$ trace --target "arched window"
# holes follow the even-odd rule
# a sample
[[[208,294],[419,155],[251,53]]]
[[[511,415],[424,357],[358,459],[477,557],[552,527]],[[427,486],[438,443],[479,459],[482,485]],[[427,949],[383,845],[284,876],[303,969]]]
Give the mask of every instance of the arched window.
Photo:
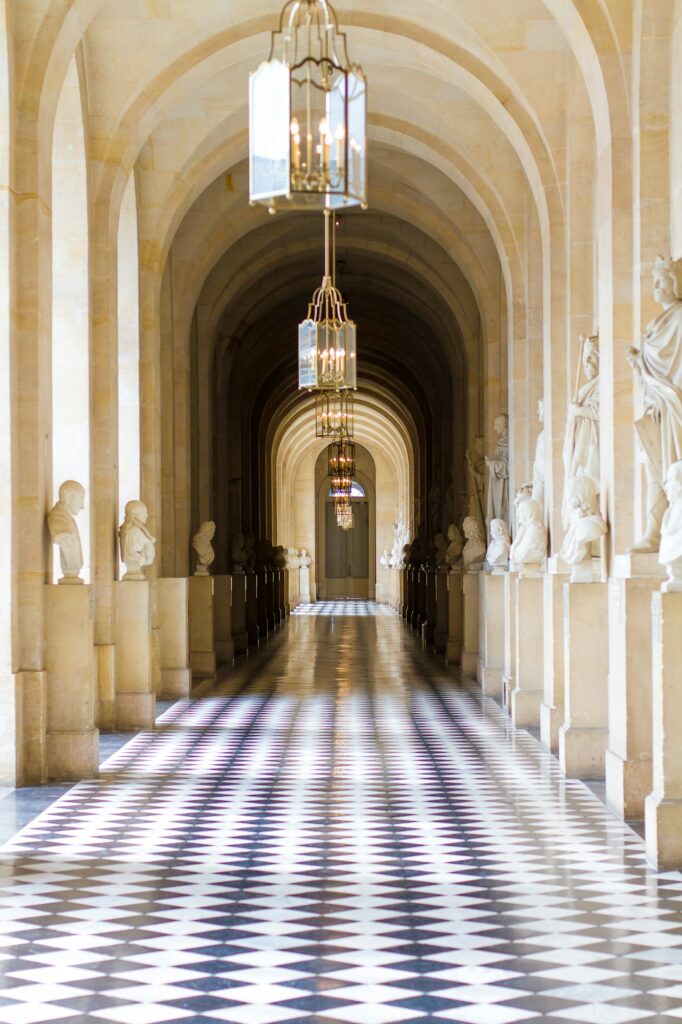
[[[63,84],[55,119],[52,156],[52,476],[54,501],[62,481],[75,478],[86,490],[86,504],[78,519],[84,558],[83,579],[90,581],[90,401],[88,260],[89,250],[87,168],[80,86],[77,63],[73,57]],[[53,580],[57,580],[59,563],[57,555],[53,560]]]
[[[366,494],[365,490],[361,484],[354,479],[351,484],[351,498],[365,498]],[[332,489],[330,487],[329,496],[330,498],[333,497]]]

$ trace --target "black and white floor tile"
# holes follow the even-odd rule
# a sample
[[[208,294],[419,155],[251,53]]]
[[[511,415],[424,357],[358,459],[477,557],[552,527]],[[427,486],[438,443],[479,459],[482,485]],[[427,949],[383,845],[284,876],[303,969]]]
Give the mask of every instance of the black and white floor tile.
[[[267,647],[201,700],[180,702],[161,716],[157,732],[140,734],[106,762],[100,779],[77,785],[0,850],[0,1024],[41,1024],[48,1021],[147,1024],[175,1021],[245,1024],[395,1024],[402,1021],[513,1024],[518,1021],[611,1024],[682,1020],[682,873],[656,874],[646,867],[641,839],[611,816],[581,783],[562,780],[555,762],[527,733],[515,732],[497,706],[479,700],[438,668],[393,615],[296,616]]]

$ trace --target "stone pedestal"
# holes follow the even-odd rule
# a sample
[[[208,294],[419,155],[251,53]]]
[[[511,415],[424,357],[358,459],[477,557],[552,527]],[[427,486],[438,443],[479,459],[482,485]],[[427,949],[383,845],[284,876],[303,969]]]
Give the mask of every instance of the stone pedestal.
[[[436,574],[435,570],[429,570],[424,573],[425,580],[424,584],[425,590],[425,605],[424,620],[421,625],[422,643],[429,647],[433,647],[435,642],[436,622]]]
[[[652,663],[651,600],[666,575],[655,554],[630,554],[614,558],[613,576],[609,584],[609,744],[605,761],[607,803],[618,815],[627,819],[641,819],[644,815],[644,802],[652,787]]]
[[[461,665],[463,674],[475,678],[477,674],[479,647],[479,585],[480,571],[467,570],[463,575],[463,645]]]
[[[651,597],[653,728],[653,791],[645,800],[645,836],[647,856],[658,870],[682,870],[682,743],[679,738],[682,719],[682,593],[655,593]]]
[[[259,637],[258,616],[258,579],[255,573],[250,573],[245,576],[246,584],[246,602],[245,607],[246,611],[245,618],[247,636],[249,645],[254,645],[258,644]]]
[[[299,591],[300,603],[307,604],[311,602],[310,581],[310,570],[308,566],[302,566],[299,570]]]
[[[114,644],[95,645],[96,671],[98,698],[98,705],[96,723],[101,731],[113,731],[115,726],[115,707],[116,665],[115,656],[116,648]]]
[[[434,644],[437,653],[445,654],[447,648],[448,634],[448,567],[439,567],[436,573],[436,624]]]
[[[157,582],[159,631],[160,677],[159,698],[166,700],[188,698],[191,690],[191,674],[189,662],[189,593],[188,580],[184,578],[159,578]]]
[[[114,587],[116,603],[116,703],[115,727],[118,731],[129,731],[154,728],[157,696],[153,693],[151,585],[149,581],[128,580],[115,583]]]
[[[17,757],[19,779],[25,785],[37,785],[46,781],[47,774],[46,765],[47,705],[47,672],[24,670],[16,673],[17,734],[20,738],[20,746]]]
[[[564,642],[565,724],[561,727],[559,737],[559,758],[562,771],[568,778],[603,779],[605,754],[608,738],[608,583],[564,583]]]
[[[231,664],[234,659],[235,647],[232,630],[232,577],[228,575],[215,575],[214,580],[214,640],[216,659],[219,664]]]
[[[478,676],[482,691],[486,696],[501,699],[503,694],[504,650],[504,583],[506,572],[493,570],[479,573],[479,613],[480,647],[478,663]]]
[[[514,612],[515,628],[514,686],[511,695],[511,715],[515,726],[523,728],[540,728],[540,707],[543,696],[544,653],[543,620],[543,579],[541,574],[525,570],[515,579],[515,607]]]
[[[282,588],[283,612],[286,617],[291,614],[292,606],[290,592],[290,573],[288,569],[281,570],[282,584]]]
[[[74,780],[96,777],[99,766],[99,733],[95,725],[97,695],[94,635],[93,595],[90,587],[83,585],[47,585],[45,589],[45,639],[47,687],[46,775],[51,780]]]
[[[247,652],[249,641],[246,625],[247,576],[243,573],[233,573],[231,577],[232,600],[231,613],[231,621],[232,637],[234,644],[234,654],[238,655]]]
[[[508,710],[511,711],[511,698],[515,683],[516,641],[516,586],[517,572],[510,571],[505,574],[504,581],[503,603],[504,623],[504,651],[503,674],[503,701]]]
[[[215,674],[216,664],[214,641],[214,585],[213,576],[190,576],[189,583],[189,630],[190,664],[193,677],[209,677]]]
[[[271,625],[268,615],[268,574],[260,571],[257,575],[256,602],[256,619],[258,630],[258,635],[259,641],[267,637]]]
[[[463,571],[460,566],[449,571],[447,580],[448,594],[448,636],[446,650],[446,662],[456,664],[461,664],[463,644],[463,586],[462,581]]]
[[[565,715],[564,702],[564,652],[563,629],[563,587],[568,578],[566,572],[556,571],[550,565],[550,570],[544,577],[544,693],[541,708],[541,743],[553,753],[558,753],[559,741],[559,731],[564,722]]]

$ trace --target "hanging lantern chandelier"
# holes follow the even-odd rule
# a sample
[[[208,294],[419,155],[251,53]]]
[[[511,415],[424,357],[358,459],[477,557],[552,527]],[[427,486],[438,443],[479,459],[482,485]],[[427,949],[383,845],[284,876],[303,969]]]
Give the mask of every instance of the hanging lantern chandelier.
[[[331,274],[330,243],[330,212],[325,209],[325,264],[322,284],[315,292],[309,305],[307,318],[298,325],[299,389],[336,391],[357,388],[357,348],[356,325],[348,316],[346,306],[340,291],[336,288]]]
[[[350,504],[342,509],[337,510],[337,523],[340,528],[344,530],[348,530],[354,528],[354,514]]]
[[[328,0],[289,0],[281,11],[278,29],[272,33],[271,55],[250,77],[250,201],[266,205],[275,214],[278,202],[284,201],[289,209],[316,209],[367,205],[366,134],[366,81],[361,68],[350,63],[345,34],[339,31],[337,15]]]
[[[352,438],[354,429],[354,403],[352,391],[345,390],[336,392],[328,391],[317,392],[315,396],[315,414],[316,436],[320,438]]]
[[[354,478],[356,467],[355,444],[347,439],[344,439],[339,441],[333,442],[328,446],[328,470],[330,477],[334,478],[340,476]]]

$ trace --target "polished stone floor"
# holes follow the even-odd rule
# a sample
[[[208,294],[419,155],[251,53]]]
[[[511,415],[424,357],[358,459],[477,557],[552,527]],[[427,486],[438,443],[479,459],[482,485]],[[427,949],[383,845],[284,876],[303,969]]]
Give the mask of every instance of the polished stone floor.
[[[517,1021],[589,1022],[670,1021],[682,1018],[682,874],[658,875],[646,867],[642,843],[579,782],[562,780],[555,762],[528,733],[515,732],[498,706],[471,693],[421,649],[400,620],[369,605],[328,604],[318,616],[308,607],[202,700],[178,702],[161,716],[157,732],[140,734],[106,761],[100,779],[74,787],[0,850],[0,1022],[23,1024],[46,1021],[152,1024],[165,1021],[321,1024],[386,1024],[403,1021],[508,1024]]]

